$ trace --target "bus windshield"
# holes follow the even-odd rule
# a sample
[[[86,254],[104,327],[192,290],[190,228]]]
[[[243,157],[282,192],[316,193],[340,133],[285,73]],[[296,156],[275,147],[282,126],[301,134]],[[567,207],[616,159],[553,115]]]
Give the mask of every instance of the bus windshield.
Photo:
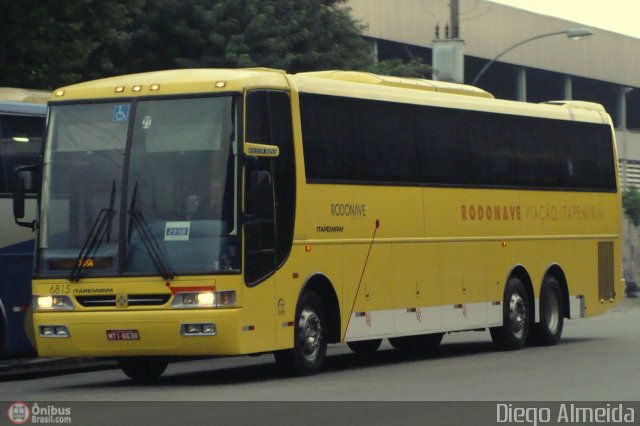
[[[208,273],[239,270],[238,249],[236,180],[238,163],[233,98],[226,96],[192,99],[148,99],[132,102],[77,104],[52,106],[48,138],[45,154],[37,274],[44,276],[61,276],[76,281],[82,276],[151,275],[159,273],[165,278],[180,274]]]

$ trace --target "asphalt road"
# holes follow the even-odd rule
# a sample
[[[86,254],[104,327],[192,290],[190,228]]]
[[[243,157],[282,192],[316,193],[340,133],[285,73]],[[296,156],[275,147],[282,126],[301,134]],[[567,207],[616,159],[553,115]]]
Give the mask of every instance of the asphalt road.
[[[0,383],[0,399],[7,401],[460,401],[639,401],[640,390],[640,299],[625,299],[618,307],[599,317],[566,322],[562,342],[554,347],[531,347],[515,352],[502,352],[494,349],[488,332],[472,332],[447,335],[437,353],[432,357],[421,359],[403,359],[386,343],[371,359],[363,359],[350,352],[345,345],[330,347],[325,371],[313,377],[293,378],[278,376],[271,356],[223,358],[183,362],[171,364],[161,379],[153,385],[134,385],[118,370],[91,371],[47,377],[37,377]]]

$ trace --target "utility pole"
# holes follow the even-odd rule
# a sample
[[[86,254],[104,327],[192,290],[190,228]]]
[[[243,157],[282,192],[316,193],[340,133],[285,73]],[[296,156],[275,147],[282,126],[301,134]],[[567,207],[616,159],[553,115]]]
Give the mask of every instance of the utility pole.
[[[459,39],[459,0],[450,0],[450,11],[451,33],[451,39]]]
[[[464,42],[460,37],[459,10],[459,0],[449,0],[450,12],[450,21],[445,27],[445,38],[440,40],[440,33],[439,26],[436,24],[435,37],[433,41],[432,54],[433,59],[432,64],[434,71],[433,80],[464,83]]]

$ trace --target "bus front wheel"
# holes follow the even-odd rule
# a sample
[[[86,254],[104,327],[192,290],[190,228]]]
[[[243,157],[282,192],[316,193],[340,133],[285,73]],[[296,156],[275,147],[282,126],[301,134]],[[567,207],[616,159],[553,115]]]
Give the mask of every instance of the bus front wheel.
[[[323,367],[326,356],[328,331],[325,311],[322,299],[314,291],[307,291],[301,297],[297,307],[294,325],[294,348],[275,352],[276,365],[288,374],[302,376],[315,374]]]
[[[152,382],[159,378],[165,371],[168,365],[168,361],[160,358],[138,357],[134,357],[130,358],[124,358],[119,360],[119,365],[124,374],[136,382],[145,383]]]
[[[500,327],[491,328],[490,333],[493,341],[500,349],[513,350],[521,349],[525,344],[527,340],[531,326],[531,316],[529,298],[524,285],[520,279],[516,277],[511,277],[507,283],[505,290],[505,296],[503,306],[503,325]]]

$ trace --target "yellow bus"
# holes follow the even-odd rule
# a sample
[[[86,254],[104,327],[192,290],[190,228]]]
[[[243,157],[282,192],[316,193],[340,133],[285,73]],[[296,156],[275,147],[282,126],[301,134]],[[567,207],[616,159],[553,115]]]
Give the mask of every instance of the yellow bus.
[[[33,291],[36,343],[40,356],[116,357],[127,375],[139,381],[158,377],[174,357],[274,353],[278,365],[294,374],[313,374],[323,367],[328,343],[347,343],[355,352],[374,352],[385,337],[397,350],[418,354],[434,351],[445,333],[488,328],[495,343],[506,349],[520,349],[528,342],[550,345],[559,341],[565,319],[598,315],[615,304],[624,292],[621,265],[621,204],[612,120],[599,104],[563,100],[540,105],[493,99],[489,93],[470,86],[342,71],[309,72],[292,75],[269,69],[194,69],[155,72],[115,77],[70,86],[55,91],[49,103],[49,119],[44,156]]]

